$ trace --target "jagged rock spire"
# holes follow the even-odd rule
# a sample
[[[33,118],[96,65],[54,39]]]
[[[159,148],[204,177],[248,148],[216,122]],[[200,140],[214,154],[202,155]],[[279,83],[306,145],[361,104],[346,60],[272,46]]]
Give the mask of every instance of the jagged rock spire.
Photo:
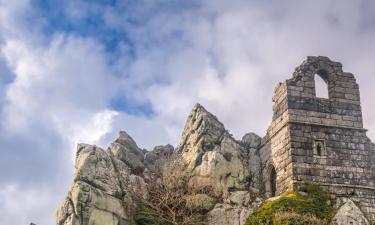
[[[203,106],[197,103],[192,110],[187,119],[182,135],[180,143],[178,147],[178,152],[187,151],[191,146],[196,144],[200,141],[203,141],[204,146],[205,150],[209,150],[212,146],[206,145],[210,142],[218,142],[221,137],[225,131],[224,125],[218,120],[216,116],[207,111]],[[202,138],[208,139],[210,140],[202,140]]]
[[[133,173],[138,174],[142,173],[144,169],[144,163],[143,165],[144,155],[142,151],[137,145],[135,141],[124,131],[120,131],[118,136],[116,140],[113,142],[109,148],[110,153],[116,158],[120,160],[126,164],[130,167]]]

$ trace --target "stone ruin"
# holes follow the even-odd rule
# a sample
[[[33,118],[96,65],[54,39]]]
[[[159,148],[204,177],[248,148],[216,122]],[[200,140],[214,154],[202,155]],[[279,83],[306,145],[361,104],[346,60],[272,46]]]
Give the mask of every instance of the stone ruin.
[[[199,190],[205,187],[212,189],[212,194],[200,194],[189,197],[200,200],[207,211],[205,225],[243,225],[248,217],[265,199],[290,191],[298,191],[300,187],[312,183],[318,184],[330,194],[333,206],[339,209],[331,225],[362,224],[375,223],[375,144],[370,141],[363,126],[359,89],[353,74],[342,71],[342,65],[322,56],[307,58],[295,71],[292,78],[277,85],[273,99],[273,118],[265,137],[261,138],[253,133],[248,133],[240,140],[236,140],[216,117],[197,104],[189,115],[179,144],[175,149],[172,145],[158,146],[151,150],[140,149],[134,140],[125,132],[120,132],[119,137],[110,145],[106,151],[97,146],[82,144],[78,145],[74,181],[70,191],[56,213],[57,225],[134,225],[133,217],[137,204],[134,199],[141,198],[146,200],[149,196],[150,176],[156,170],[156,166],[164,156],[175,156],[176,160],[165,166],[174,168],[174,164],[182,165],[182,173],[189,175],[189,188]],[[315,76],[319,76],[327,83],[329,98],[316,97]]]
[[[300,186],[310,182],[317,183],[329,192],[338,200],[349,197],[359,203],[362,210],[374,220],[375,214],[375,146],[366,135],[367,130],[363,128],[363,123],[360,99],[359,87],[353,74],[343,72],[341,63],[333,62],[328,57],[308,57],[295,71],[292,78],[276,86],[273,101],[273,119],[259,149],[259,153],[264,166],[262,169],[263,189],[268,196],[278,195],[284,192],[297,190]],[[319,76],[326,82],[328,89],[328,99],[316,97],[315,76]]]

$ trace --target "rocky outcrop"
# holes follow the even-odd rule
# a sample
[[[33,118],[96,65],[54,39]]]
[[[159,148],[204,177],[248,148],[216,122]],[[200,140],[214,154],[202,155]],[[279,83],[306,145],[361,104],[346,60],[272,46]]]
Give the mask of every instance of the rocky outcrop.
[[[255,209],[262,203],[262,199],[258,197],[253,193],[249,191],[234,191],[227,196],[224,203],[216,204],[214,208],[207,214],[207,225],[244,225],[249,215],[254,212]]]
[[[353,201],[349,199],[346,199],[346,203],[340,207],[338,211],[332,221],[331,225],[349,225],[347,224],[354,225],[369,225],[369,221],[366,218],[363,213]]]
[[[135,224],[132,220],[132,213],[135,207],[134,198],[147,198],[148,193],[147,186],[141,174],[144,168],[143,161],[143,154],[129,135],[124,132],[120,132],[119,137],[111,145],[107,151],[95,146],[83,144],[78,145],[77,150],[74,181],[71,189],[68,195],[56,213],[57,221],[57,225],[96,225],[94,224],[122,225]]]
[[[192,211],[204,212],[206,225],[243,225],[248,217],[263,202],[261,186],[261,176],[262,164],[258,151],[262,139],[254,133],[245,134],[240,141],[233,138],[218,119],[198,104],[193,109],[187,120],[180,143],[176,150],[171,145],[157,146],[150,151],[142,150],[126,132],[121,131],[117,139],[110,145],[106,151],[97,146],[84,144],[79,144],[77,148],[74,181],[70,191],[56,213],[57,225],[135,225],[134,215],[140,201],[148,201],[150,193],[149,184],[156,180],[169,175],[170,172],[182,174],[188,179],[187,183],[190,194],[184,196],[187,208]],[[356,224],[361,225],[367,225],[369,222],[359,208],[350,200],[346,199],[333,219],[332,225]]]
[[[158,167],[162,166],[161,163],[165,162],[165,160],[170,158],[172,155],[174,151],[174,147],[172,145],[168,144],[163,146],[158,146],[154,147],[152,151],[147,152],[144,157],[144,162],[146,166],[149,170],[154,170],[158,169]]]
[[[78,145],[77,150],[74,181],[71,190],[63,203],[57,211],[57,225],[123,225],[134,224],[133,215],[139,199],[148,199],[149,195],[148,182],[162,176],[168,176],[168,171],[180,172],[189,178],[188,183],[189,189],[193,190],[191,194],[186,197],[187,208],[207,213],[207,223],[229,225],[234,221],[238,224],[243,224],[246,218],[262,200],[256,196],[258,192],[258,176],[260,169],[259,158],[256,149],[260,142],[260,138],[252,133],[246,134],[241,141],[235,140],[216,117],[197,104],[193,109],[187,120],[180,144],[175,152],[172,145],[157,146],[150,151],[142,150],[126,132],[121,131],[118,137],[109,147],[107,151],[95,146],[83,144]],[[163,164],[168,161],[168,165]]]
[[[109,224],[124,225],[129,224],[129,218],[123,204],[123,197],[126,193],[121,187],[120,180],[114,164],[110,154],[96,146],[86,145],[78,145],[76,163],[76,169],[74,181],[70,192],[62,205],[57,211],[57,225],[68,225],[72,224],[76,225],[91,224]]]
[[[227,131],[222,123],[213,115],[204,109],[201,105],[197,104],[192,111],[187,120],[177,152],[185,162],[184,169],[193,175],[190,180],[191,188],[200,189],[207,187],[213,188],[216,194],[220,195],[235,189],[248,189],[250,185],[249,181],[250,176],[249,165],[249,152],[247,144],[241,142],[234,139],[231,134]],[[254,146],[256,141],[251,140],[249,145]]]
[[[143,159],[144,161],[144,155],[142,151],[137,145],[133,139],[125,132],[124,131],[120,131],[119,136],[111,145],[109,148],[109,152],[114,156],[114,158],[118,159],[127,165],[128,165],[134,174],[140,174],[143,172],[144,168]]]
[[[261,143],[261,137],[254,133],[248,133],[243,136],[241,141],[247,150],[248,158],[247,156],[248,161],[249,181],[249,185],[253,188],[260,190],[261,188],[261,176],[262,166],[260,157],[258,149]]]
[[[213,115],[204,109],[201,105],[197,104],[193,109],[187,120],[180,144],[177,148],[177,152],[184,161],[183,169],[190,174],[189,187],[198,191],[203,190],[213,190],[210,194],[218,203],[207,213],[207,224],[217,225],[244,224],[246,219],[253,209],[259,205],[261,199],[253,196],[259,195],[260,159],[257,152],[257,148],[260,144],[261,138],[253,133],[246,134],[241,141],[235,140],[220,121]]]

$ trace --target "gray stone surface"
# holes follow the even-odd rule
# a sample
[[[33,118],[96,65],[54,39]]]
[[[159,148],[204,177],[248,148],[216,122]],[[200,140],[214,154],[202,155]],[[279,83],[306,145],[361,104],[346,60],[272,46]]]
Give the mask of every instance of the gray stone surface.
[[[151,169],[156,169],[155,167],[159,166],[157,165],[163,162],[171,157],[174,151],[174,147],[172,145],[168,144],[167,145],[161,146],[155,146],[153,150],[146,153],[145,153],[144,157],[144,161],[145,165]]]
[[[249,148],[253,148],[257,149],[261,143],[261,137],[260,137],[256,134],[251,132],[246,134],[242,137],[242,141],[245,145],[245,146]]]
[[[102,224],[125,225],[130,223],[128,213],[123,206],[123,198],[127,191],[122,188],[117,171],[110,154],[96,146],[86,145],[78,144],[74,182],[70,191],[64,202],[56,212],[57,222],[58,225],[86,225]]]
[[[330,194],[332,202],[339,209],[333,224],[375,224],[375,145],[366,135],[366,131],[363,127],[359,88],[354,75],[343,71],[342,65],[322,56],[307,58],[294,72],[292,78],[277,85],[273,99],[273,118],[266,135],[262,138],[253,133],[246,133],[241,140],[235,140],[219,120],[198,103],[189,115],[179,144],[175,151],[172,145],[158,146],[150,151],[140,149],[132,138],[126,132],[121,131],[118,138],[105,151],[96,146],[82,144],[78,146],[74,180],[71,190],[56,213],[58,225],[101,225],[106,224],[123,225],[134,224],[132,217],[137,206],[135,199],[147,200],[149,196],[149,182],[153,179],[169,175],[171,171],[180,173],[187,177],[189,192],[186,199],[190,208],[207,211],[207,225],[243,225],[248,216],[259,206],[263,199],[289,191],[299,191],[301,186],[311,183],[317,183]],[[320,76],[326,81],[329,92],[329,99],[318,98],[315,94],[315,76]]]
[[[272,192],[272,181],[270,172],[274,167],[276,171],[276,194],[299,189],[299,187],[311,182],[319,184],[333,196],[348,197],[355,198],[361,209],[375,222],[375,177],[374,160],[375,150],[374,145],[366,135],[366,131],[363,127],[359,88],[354,75],[343,71],[341,63],[333,62],[328,57],[318,57],[308,57],[301,65],[297,67],[291,79],[277,85],[273,99],[273,120],[259,149],[259,154],[261,158],[263,187],[262,192],[269,196]],[[315,76],[320,76],[327,84],[329,99],[315,97]]]
[[[181,157],[185,164],[185,171],[192,174],[190,184],[192,188],[198,190],[207,187],[212,187],[218,197],[229,189],[244,189],[249,187],[249,179],[250,173],[248,165],[248,156],[246,148],[240,142],[235,140],[224,127],[222,123],[213,115],[206,110],[201,105],[197,104],[192,111],[187,120],[177,152]]]
[[[349,199],[346,199],[346,203],[340,207],[331,224],[332,225],[369,225],[368,221],[364,215],[355,203]]]
[[[135,199],[148,199],[148,188],[141,173],[144,168],[143,161],[143,154],[131,137],[124,132],[120,132],[119,137],[112,143],[107,151],[93,145],[81,144],[78,145],[75,165],[75,174],[73,184],[70,191],[62,204],[56,211],[57,225],[96,225],[100,224],[119,225],[123,225],[134,224],[133,217],[135,207],[136,209]]]
[[[247,219],[251,213],[253,213],[256,208],[259,207],[263,200],[259,198],[252,199],[249,192],[245,191],[237,191],[239,192],[232,193],[229,202],[221,203],[216,204],[214,208],[207,214],[207,225],[244,225]]]
[[[124,131],[120,131],[118,138],[113,142],[109,148],[110,153],[116,158],[124,162],[125,164],[129,166],[132,171],[132,173],[139,174],[143,173],[144,167],[143,161],[144,159],[144,155],[143,151],[139,148],[133,139]]]

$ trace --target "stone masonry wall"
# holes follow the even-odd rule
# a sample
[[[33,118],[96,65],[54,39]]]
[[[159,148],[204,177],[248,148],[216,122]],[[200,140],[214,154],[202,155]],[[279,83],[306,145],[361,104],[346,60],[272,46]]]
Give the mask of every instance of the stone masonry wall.
[[[271,196],[271,177],[270,173],[273,166],[277,172],[276,183],[276,195],[289,190],[292,188],[292,174],[290,137],[289,127],[287,125],[286,114],[287,106],[287,88],[285,83],[280,85],[275,89],[274,108],[274,114],[273,121],[267,132],[267,136],[263,140],[260,149],[260,155],[263,169],[262,172],[262,179],[264,182],[263,191],[266,195]]]
[[[333,62],[326,57],[308,57],[295,71],[292,78],[283,83],[279,84],[275,90],[273,112],[274,110],[273,120],[259,150],[264,164],[263,178],[266,192],[269,179],[267,172],[267,165],[272,163],[276,167],[277,177],[277,193],[298,189],[303,184],[311,182],[318,183],[329,191],[339,202],[341,198],[348,197],[359,202],[362,209],[369,217],[375,221],[375,177],[374,160],[375,150],[374,145],[366,135],[366,131],[363,126],[359,89],[353,74],[343,72],[341,63]],[[315,97],[315,92],[315,76],[320,76],[327,84],[329,99]]]

